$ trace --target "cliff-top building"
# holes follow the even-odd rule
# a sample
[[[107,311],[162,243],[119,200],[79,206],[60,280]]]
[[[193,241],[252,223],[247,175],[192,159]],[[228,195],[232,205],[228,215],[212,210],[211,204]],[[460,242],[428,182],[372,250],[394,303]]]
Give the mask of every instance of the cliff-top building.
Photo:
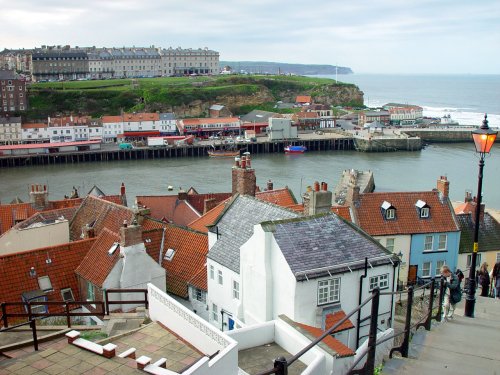
[[[25,111],[28,107],[28,103],[26,93],[26,84],[24,79],[18,75],[12,70],[8,70],[0,69],[0,94],[1,98],[0,105],[0,116],[4,115],[9,115],[13,113]]]

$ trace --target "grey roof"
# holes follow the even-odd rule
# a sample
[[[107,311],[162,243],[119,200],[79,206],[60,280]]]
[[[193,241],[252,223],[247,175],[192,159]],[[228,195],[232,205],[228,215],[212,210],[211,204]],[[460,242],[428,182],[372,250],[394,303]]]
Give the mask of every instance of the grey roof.
[[[215,110],[219,111],[223,109],[225,106],[223,105],[215,104],[211,106],[210,109],[211,110]]]
[[[0,69],[0,79],[4,80],[7,79],[16,79],[18,78],[14,71],[12,70]]]
[[[253,197],[245,196],[237,196],[219,218],[215,226],[210,229],[211,232],[218,233],[219,237],[217,241],[209,251],[207,256],[211,259],[239,274],[240,272],[240,248],[253,234],[254,230],[254,226],[263,222],[274,220],[297,218],[299,214],[271,203],[261,201]]]
[[[268,119],[273,117],[280,116],[282,116],[278,114],[273,112],[264,111],[260,110],[252,110],[252,111],[245,115],[240,118],[242,122],[268,122]]]
[[[21,124],[21,117],[0,117],[0,124],[14,124],[18,123]]]
[[[264,229],[274,231],[274,236],[292,272],[298,280],[310,279],[324,276],[331,274],[348,271],[347,264],[352,269],[358,269],[364,267],[365,256],[369,259],[379,258],[379,260],[369,262],[373,265],[391,263],[388,258],[391,254],[385,248],[359,228],[337,216],[333,214],[305,217],[298,219],[273,222],[263,224]]]
[[[160,113],[160,120],[175,120],[175,114],[173,113]]]

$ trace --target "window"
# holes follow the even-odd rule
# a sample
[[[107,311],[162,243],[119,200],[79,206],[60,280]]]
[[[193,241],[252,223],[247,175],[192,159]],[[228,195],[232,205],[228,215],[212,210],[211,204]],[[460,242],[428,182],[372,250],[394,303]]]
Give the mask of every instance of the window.
[[[387,238],[386,241],[386,249],[390,251],[390,252],[394,252],[394,245],[395,239],[393,238]]]
[[[482,258],[482,254],[478,253],[477,252],[476,261],[476,268],[479,268],[481,263]],[[467,257],[467,261],[466,265],[467,267],[471,267],[472,259],[472,254],[468,254]],[[497,256],[498,258],[498,255]]]
[[[74,301],[74,297],[71,288],[63,288],[65,289],[61,289],[61,294],[63,301]]]
[[[331,279],[320,281],[318,281],[318,305],[337,302],[340,300],[340,278]]]
[[[377,287],[381,288],[379,289],[384,289],[388,288],[389,284],[389,274],[382,274],[384,275],[379,275],[371,277],[370,277],[369,281],[370,285],[370,290],[372,290]]]
[[[32,305],[31,308],[31,312],[34,313],[44,313],[48,312],[48,305]],[[28,301],[28,302],[32,303],[41,302],[46,302],[47,300],[48,299],[44,296],[39,297],[35,298],[34,298]],[[27,308],[26,306],[26,310],[27,312]]]
[[[171,248],[169,248],[165,254],[164,259],[168,261],[172,261],[173,258],[175,254],[175,250]]]
[[[386,210],[386,219],[390,220],[395,218],[395,209],[391,209],[393,208]]]
[[[240,298],[239,286],[239,282],[233,280],[233,298],[238,299]]]
[[[216,304],[212,304],[212,315],[213,321],[217,322],[218,320],[218,308]]]
[[[440,260],[436,261],[436,268],[435,272],[436,276],[439,276],[440,274],[441,267],[446,264],[444,260]]]
[[[223,275],[221,270],[218,270],[218,283],[221,285],[223,285]]]
[[[439,234],[438,250],[446,250],[447,248],[447,235],[445,234],[441,234],[440,236]]]
[[[212,279],[213,281],[214,277],[214,266],[212,265],[210,265],[210,279]]]
[[[422,266],[422,276],[423,278],[432,276],[431,275],[431,262],[424,262]]]
[[[496,262],[494,263],[496,263],[500,262],[500,252],[496,254]]]
[[[39,288],[45,292],[48,292],[53,291],[53,290],[49,276],[41,276],[43,277],[39,277],[38,280]]]
[[[205,293],[202,289],[196,288],[194,289],[193,290],[193,298],[203,303],[206,303],[206,295]]]
[[[426,236],[424,242],[424,251],[432,251],[433,249],[433,236]]]
[[[420,213],[420,217],[423,218],[428,218],[429,216],[429,208],[427,207],[425,207],[421,209]]]
[[[87,301],[94,301],[95,299],[94,287],[93,287],[92,283],[91,283],[87,281]]]

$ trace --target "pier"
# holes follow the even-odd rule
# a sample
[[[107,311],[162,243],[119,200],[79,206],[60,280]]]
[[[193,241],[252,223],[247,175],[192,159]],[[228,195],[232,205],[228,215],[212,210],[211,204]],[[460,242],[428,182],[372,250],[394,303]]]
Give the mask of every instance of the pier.
[[[208,150],[212,149],[212,144],[208,142],[200,142],[193,145],[181,145],[173,147],[140,147],[127,150],[119,150],[116,145],[103,145],[101,150],[31,154],[7,156],[0,157],[0,167],[4,168],[28,166],[62,164],[73,164],[91,162],[103,162],[127,160],[137,160],[192,157],[190,158],[208,157]],[[309,151],[333,151],[354,150],[353,138],[344,136],[340,137],[332,137],[319,136],[299,139],[293,142],[306,146]],[[284,148],[290,141],[259,141],[258,142],[235,145],[243,152],[247,151],[253,154],[272,153],[284,153]]]

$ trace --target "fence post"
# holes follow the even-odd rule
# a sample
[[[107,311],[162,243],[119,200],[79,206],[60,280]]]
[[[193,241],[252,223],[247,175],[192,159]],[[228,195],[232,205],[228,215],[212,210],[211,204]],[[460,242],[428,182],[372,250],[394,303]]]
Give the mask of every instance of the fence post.
[[[31,321],[32,319],[31,303],[32,302],[28,302],[27,304],[28,314],[28,320]]]
[[[411,324],[412,309],[414,293],[414,289],[412,285],[408,289],[408,294],[407,307],[405,325],[405,331],[403,343],[401,347],[401,355],[406,358],[408,357],[409,347],[410,336]]]
[[[109,307],[108,300],[109,296],[107,288],[104,292],[105,298],[105,305],[103,306],[104,308],[104,315],[109,315]]]
[[[67,322],[68,329],[69,328],[71,327],[71,321],[69,309],[69,304],[66,300],[65,305],[65,310]]]
[[[435,279],[433,276],[430,289],[429,306],[429,308],[427,317],[424,328],[428,331],[430,331],[431,327],[432,319],[432,315],[433,305],[435,290]]]
[[[276,358],[274,362],[274,368],[278,369],[277,370],[275,374],[280,375],[288,375],[288,366],[286,358],[281,356],[281,357]]]
[[[437,322],[441,322],[442,318],[442,307],[444,296],[445,289],[444,286],[445,286],[444,279],[442,276],[440,282],[439,296],[439,300],[438,311],[435,317],[433,318],[435,318]]]
[[[34,320],[30,320],[30,326],[32,330],[33,338],[34,350],[37,351],[38,351],[38,344],[36,326],[36,321]]]
[[[365,374],[373,374],[375,366],[376,346],[377,331],[378,321],[378,315],[380,294],[380,290],[377,286],[372,292],[373,300],[372,298],[371,315],[370,328],[368,342],[368,352],[367,359],[365,367]]]
[[[6,305],[3,301],[0,305],[1,305],[1,311],[3,323],[4,328],[8,328],[8,320],[6,312]]]
[[[148,290],[146,290],[148,289],[144,290],[145,306],[146,309],[149,309],[148,294]]]

